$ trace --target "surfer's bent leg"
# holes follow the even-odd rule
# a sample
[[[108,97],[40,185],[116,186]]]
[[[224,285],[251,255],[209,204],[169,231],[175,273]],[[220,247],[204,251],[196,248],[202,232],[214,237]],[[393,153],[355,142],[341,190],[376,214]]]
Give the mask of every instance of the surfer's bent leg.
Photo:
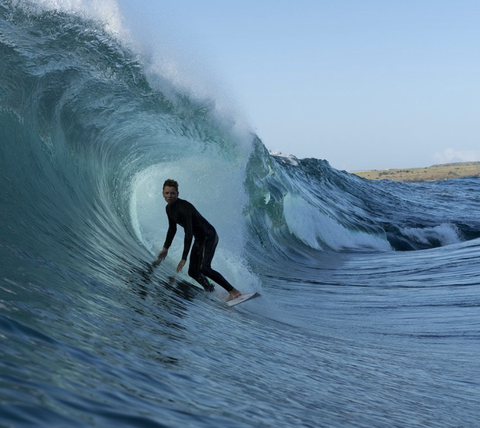
[[[191,252],[189,268],[188,274],[201,285],[206,291],[210,292],[214,292],[214,285],[209,282],[206,276],[201,273],[201,267],[203,256],[204,249],[204,245],[205,240],[198,242],[200,241],[195,240]]]
[[[234,288],[220,273],[216,271],[211,268],[211,264],[215,253],[216,247],[218,243],[218,236],[215,230],[210,231],[203,242],[203,257],[201,258],[200,271],[204,275],[212,280],[224,288],[227,292],[231,292]]]

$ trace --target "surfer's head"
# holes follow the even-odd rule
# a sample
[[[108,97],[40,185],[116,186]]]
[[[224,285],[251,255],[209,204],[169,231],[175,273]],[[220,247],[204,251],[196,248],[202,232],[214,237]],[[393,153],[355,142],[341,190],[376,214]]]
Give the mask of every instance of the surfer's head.
[[[178,182],[172,179],[167,179],[164,183],[163,188],[168,187],[174,187],[178,193]]]
[[[168,204],[172,204],[176,202],[177,201],[179,192],[178,191],[178,185],[177,181],[171,179],[167,179],[164,183],[163,188],[163,196],[165,200]]]

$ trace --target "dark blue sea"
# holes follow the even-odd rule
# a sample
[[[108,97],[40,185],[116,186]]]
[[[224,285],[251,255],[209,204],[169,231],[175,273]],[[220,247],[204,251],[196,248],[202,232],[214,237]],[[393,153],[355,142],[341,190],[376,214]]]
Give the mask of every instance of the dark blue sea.
[[[480,420],[480,179],[472,178],[413,184],[365,180],[331,167],[327,161],[270,155],[260,138],[220,111],[215,101],[182,90],[164,75],[152,73],[145,56],[109,30],[101,20],[85,14],[20,1],[0,0],[0,427],[319,428],[391,428],[477,428]],[[156,270],[149,265],[162,245],[168,228],[160,186],[167,177],[180,182],[180,196],[192,202],[218,230],[220,240],[213,266],[243,291],[259,291],[263,297],[230,309],[221,302],[227,295],[219,286],[213,296],[193,286],[187,275],[174,273],[184,244],[181,228],[166,261]]]

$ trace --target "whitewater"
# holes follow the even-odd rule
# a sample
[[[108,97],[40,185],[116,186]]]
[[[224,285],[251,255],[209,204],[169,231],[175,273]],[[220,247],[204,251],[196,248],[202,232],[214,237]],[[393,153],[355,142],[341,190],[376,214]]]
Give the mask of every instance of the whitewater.
[[[163,69],[153,67],[148,55],[128,37],[115,2],[0,0],[0,375],[0,427],[311,427],[442,427],[476,427],[480,418],[480,316],[480,262],[479,178],[412,184],[365,180],[331,167],[328,161],[271,155],[260,140],[225,104],[178,81]],[[191,201],[217,229],[220,239],[213,265],[241,291],[259,291],[263,296],[230,310],[221,301],[227,293],[218,286],[213,296],[193,286],[188,276],[174,272],[181,255],[183,237],[180,229],[166,261],[156,270],[150,265],[164,241],[168,225],[160,187],[167,177],[179,181],[181,197]]]

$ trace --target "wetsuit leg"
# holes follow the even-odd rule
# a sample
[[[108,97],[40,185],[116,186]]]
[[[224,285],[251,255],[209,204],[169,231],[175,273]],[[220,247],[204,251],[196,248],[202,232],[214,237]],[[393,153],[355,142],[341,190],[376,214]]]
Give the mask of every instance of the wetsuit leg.
[[[201,273],[201,267],[203,258],[204,248],[205,239],[201,241],[195,240],[191,251],[189,268],[188,272],[189,276],[198,282],[206,291],[210,292],[214,292],[214,285],[209,282],[206,276]]]
[[[200,273],[211,279],[218,284],[223,287],[226,291],[230,292],[234,287],[218,272],[212,269],[211,264],[215,253],[216,247],[218,243],[218,236],[215,230],[213,230],[207,234],[206,238],[203,243],[203,255],[200,266]]]

